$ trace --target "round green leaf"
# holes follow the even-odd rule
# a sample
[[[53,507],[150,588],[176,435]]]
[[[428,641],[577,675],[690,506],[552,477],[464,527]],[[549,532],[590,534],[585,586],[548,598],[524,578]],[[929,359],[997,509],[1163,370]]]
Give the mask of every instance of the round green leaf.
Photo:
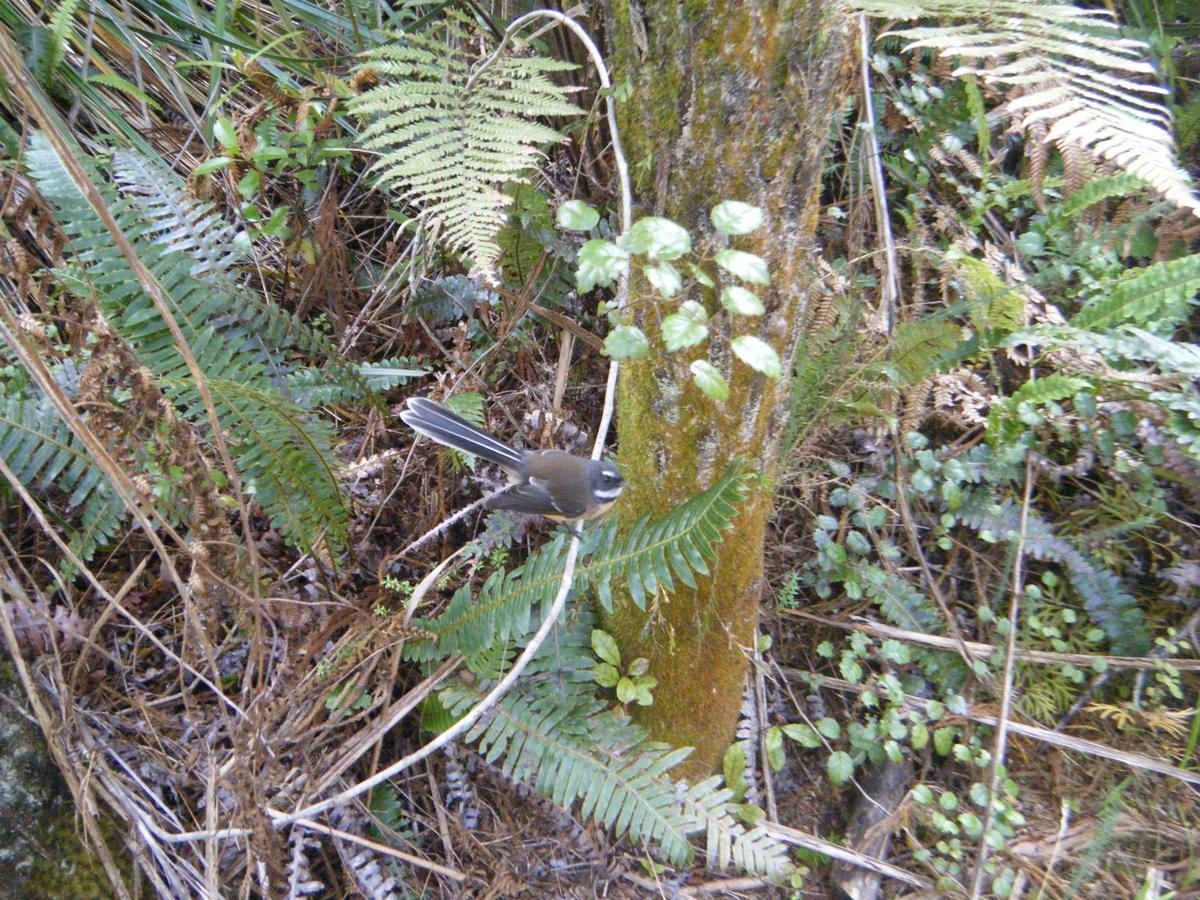
[[[193,174],[199,176],[230,166],[236,161],[233,157],[225,156],[219,156],[208,160],[197,166]]]
[[[591,633],[591,643],[593,651],[602,660],[614,666],[620,666],[620,653],[615,639],[608,633],[600,629],[593,629]]]
[[[731,312],[739,315],[758,316],[764,314],[765,308],[758,296],[743,287],[734,285],[725,287],[722,291],[720,299],[723,306]]]
[[[637,698],[637,690],[636,686],[632,680],[622,677],[617,684],[617,699],[624,704],[628,704]]]
[[[806,748],[812,749],[821,745],[821,741],[815,730],[806,723],[790,723],[782,726],[782,731],[790,738],[796,741]]]
[[[742,235],[750,233],[759,227],[764,219],[764,214],[761,208],[738,201],[723,201],[712,208],[711,215],[712,221],[717,230],[726,235]]]
[[[701,305],[694,301],[686,301],[680,306],[679,311],[668,316],[662,322],[661,330],[663,338],[668,350],[672,352],[695,345],[707,337],[709,331],[704,324],[707,320],[707,313]]]
[[[613,665],[603,662],[597,664],[593,669],[593,678],[601,687],[612,687],[616,685],[620,678],[619,671]]]
[[[577,288],[580,293],[586,293],[598,285],[603,286],[610,285],[625,272],[628,264],[629,254],[611,241],[596,239],[588,241],[580,248],[576,273]]]
[[[730,391],[728,384],[724,378],[714,366],[705,360],[697,360],[691,363],[690,367],[695,383],[707,396],[716,401],[722,403],[729,399]]]
[[[601,353],[615,359],[635,359],[644,355],[648,349],[648,342],[643,332],[634,326],[621,325],[616,327],[606,338]]]
[[[638,678],[646,674],[649,668],[649,660],[644,657],[639,657],[630,664],[628,670],[628,674],[634,678]]]
[[[219,143],[228,150],[233,151],[238,151],[239,145],[236,130],[230,118],[220,116],[214,124],[213,132],[214,136]]]
[[[637,221],[626,234],[617,239],[621,247],[628,252],[634,254],[646,254],[649,258],[661,261],[675,259],[691,251],[691,239],[686,229],[671,220],[661,217],[647,217]]]
[[[766,285],[770,283],[770,279],[766,261],[757,255],[730,249],[726,249],[717,253],[714,258],[717,264],[734,276],[751,283]]]
[[[815,724],[816,729],[824,736],[831,740],[837,739],[841,733],[839,723],[831,717],[826,717],[818,720]]]
[[[682,280],[678,271],[668,263],[664,262],[654,266],[646,267],[645,272],[647,279],[659,294],[666,299],[672,298],[682,290]]]
[[[561,228],[574,231],[590,231],[599,221],[599,212],[585,202],[578,200],[570,200],[560,205],[556,212],[556,223]]]
[[[841,785],[852,777],[854,769],[854,763],[849,754],[844,751],[835,751],[829,757],[826,764],[827,773],[831,781],[836,785]]]
[[[782,374],[781,362],[777,353],[770,345],[753,335],[745,335],[735,338],[731,343],[731,348],[738,358],[755,370],[777,380]]]

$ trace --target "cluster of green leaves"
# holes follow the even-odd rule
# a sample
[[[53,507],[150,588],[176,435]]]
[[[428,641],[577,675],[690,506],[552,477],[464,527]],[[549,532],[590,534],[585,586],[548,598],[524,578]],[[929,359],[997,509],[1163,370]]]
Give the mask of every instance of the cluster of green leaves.
[[[631,262],[642,256],[641,273],[657,293],[666,300],[691,292],[698,286],[715,291],[718,283],[703,265],[711,261],[725,278],[737,279],[720,287],[719,300],[723,312],[731,317],[759,317],[766,311],[763,302],[747,285],[768,287],[770,277],[766,261],[754,254],[730,248],[717,251],[710,261],[687,261],[688,279],[676,264],[692,252],[692,241],[687,229],[664,217],[645,217],[634,223],[628,231],[612,240],[593,236],[579,249],[576,279],[580,294],[598,287],[608,287],[628,275]],[[685,300],[661,322],[661,337],[668,352],[685,350],[701,344],[709,337],[710,312],[699,301]],[[624,322],[621,311],[614,304],[602,304],[601,314],[607,313],[613,326],[605,342],[603,352],[614,359],[638,359],[649,350],[649,339],[638,326]],[[711,220],[716,231],[730,237],[751,234],[765,221],[762,209],[737,201],[723,201],[711,209]],[[736,357],[754,370],[777,380],[783,373],[777,351],[756,335],[747,333],[732,337],[729,346]],[[693,381],[709,398],[722,403],[730,397],[727,378],[707,359],[695,359],[690,366]],[[572,200],[559,206],[556,216],[560,228],[591,233],[598,227],[600,213],[582,201]]]
[[[200,164],[193,174],[200,176],[234,166],[245,169],[235,187],[242,200],[239,211],[248,228],[238,239],[247,246],[250,240],[275,239],[290,244],[312,266],[316,261],[316,248],[311,239],[296,232],[291,207],[295,199],[309,206],[318,200],[325,185],[334,174],[349,172],[351,152],[349,139],[343,136],[319,137],[319,133],[326,124],[327,105],[316,101],[302,104],[293,109],[272,109],[254,125],[252,133],[241,138],[233,121],[227,116],[216,117],[211,130],[222,152]],[[280,185],[294,179],[301,191],[298,198],[279,197]]]
[[[990,798],[986,782],[991,757],[978,732],[969,735],[947,719],[967,714],[967,703],[955,689],[965,671],[955,656],[941,652],[916,649],[893,639],[876,640],[854,631],[840,651],[829,641],[819,644],[817,654],[835,662],[844,679],[861,687],[859,714],[845,725],[832,717],[771,727],[766,737],[768,763],[778,770],[786,761],[785,737],[806,749],[824,749],[826,775],[835,786],[851,781],[861,766],[901,760],[906,753],[944,758],[968,767],[975,779],[961,796],[949,789],[936,792],[922,783],[911,790],[917,806],[917,828],[932,835],[931,843],[916,850],[917,861],[929,864],[937,876],[940,890],[953,890],[964,863],[973,853],[963,842],[984,840],[1000,850],[1026,822],[1016,805],[1020,789],[1000,766],[1001,792]],[[993,890],[1002,893],[1007,885],[1011,888],[1012,872],[993,863],[988,873],[993,876]],[[983,812],[991,803],[994,813],[991,826],[985,830]],[[820,690],[821,677],[808,675],[811,689]],[[932,693],[935,699],[919,699]]]
[[[593,671],[596,683],[605,688],[615,688],[618,701],[626,705],[635,701],[640,705],[647,706],[653,703],[652,691],[657,685],[657,679],[648,674],[649,660],[644,657],[637,658],[626,667],[622,667],[620,650],[614,638],[604,630],[594,629],[591,638],[592,649],[600,660]]]

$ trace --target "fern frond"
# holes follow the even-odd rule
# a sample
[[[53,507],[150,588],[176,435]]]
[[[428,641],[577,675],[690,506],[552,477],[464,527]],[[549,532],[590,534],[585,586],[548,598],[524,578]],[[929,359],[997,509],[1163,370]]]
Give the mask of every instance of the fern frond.
[[[1052,525],[1030,509],[1026,514],[1025,533],[1025,551],[1035,559],[1059,563],[1064,567],[1071,585],[1079,595],[1088,614],[1106,634],[1115,653],[1126,655],[1141,655],[1150,647],[1150,640],[1143,614],[1135,598],[1124,590],[1118,577],[1056,533]],[[961,516],[965,523],[979,531],[989,531],[1001,540],[1015,540],[1020,528],[1020,509],[1013,501],[1008,500],[997,506],[984,494],[964,506]]]
[[[134,193],[118,200],[112,187],[99,178],[88,160],[91,177],[156,282],[212,392],[217,415],[231,432],[238,468],[247,485],[257,490],[259,502],[289,541],[308,548],[324,536],[335,548],[343,541],[349,518],[335,477],[329,425],[305,413],[281,396],[272,373],[265,367],[263,344],[237,317],[243,309],[237,294],[225,289],[217,277],[212,284],[193,277],[194,258],[148,236],[160,233],[146,219],[142,194]],[[132,347],[140,362],[162,380],[170,398],[201,430],[208,427],[207,415],[182,354],[153,300],[147,295],[98,216],[77,189],[46,140],[36,135],[27,154],[28,165],[44,197],[53,205],[77,255],[77,263],[55,273],[71,289],[88,297],[94,293],[114,330]],[[285,348],[267,347],[267,358]]]
[[[1011,287],[983,260],[965,256],[959,256],[951,263],[966,285],[971,319],[979,330],[1008,332],[1024,326],[1026,318],[1026,301],[1023,295]]]
[[[521,566],[509,572],[498,570],[488,577],[476,598],[467,584],[458,590],[445,610],[435,619],[419,620],[415,626],[437,634],[436,648],[422,641],[410,641],[404,651],[408,658],[425,660],[460,653],[469,655],[499,642],[509,641],[528,631],[532,608],[552,601],[561,578],[567,538],[561,534],[534,554]]]
[[[588,533],[576,573],[576,587],[594,586],[602,603],[611,610],[613,586],[624,579],[635,601],[644,606],[646,593],[674,587],[673,575],[692,588],[696,585],[694,574],[708,574],[707,560],[715,559],[721,532],[728,529],[744,494],[744,471],[735,462],[716,484],[653,523],[647,517],[636,523],[624,540],[616,542],[616,522]],[[467,585],[459,590],[439,617],[417,621],[415,626],[438,635],[436,644],[417,640],[406,643],[405,654],[409,659],[432,660],[458,653],[469,655],[495,643],[512,639],[528,630],[532,609],[551,603],[560,583],[567,539],[561,534],[530,557],[524,565],[508,573],[501,569],[491,574],[475,597]]]
[[[955,351],[963,344],[962,328],[955,322],[940,318],[931,318],[921,321],[902,323],[896,326],[891,354],[883,367],[891,376],[896,385],[901,387],[919,383],[954,360]]]
[[[80,526],[70,530],[70,546],[83,561],[90,560],[97,549],[108,544],[127,517],[127,511],[119,496],[92,460],[90,453],[47,400],[16,397],[0,397],[0,456],[28,490],[44,492],[52,490],[67,496],[65,513],[80,513]]]
[[[409,33],[397,35],[396,42],[371,51],[364,66],[379,73],[385,81],[354,101],[352,111],[375,118],[362,133],[363,146],[380,154],[373,167],[380,186],[396,190],[403,201],[419,207],[430,224],[441,229],[446,244],[469,255],[475,271],[490,273],[501,253],[495,237],[505,225],[511,199],[498,186],[522,179],[537,161],[539,145],[561,141],[561,134],[532,120],[536,117],[578,115],[581,110],[566,101],[564,92],[546,74],[574,68],[573,64],[536,57],[505,56],[483,69],[466,48],[471,45],[461,27],[448,21],[449,40]]]
[[[621,712],[607,710],[594,696],[590,671],[595,659],[586,650],[592,624],[584,612],[575,626],[556,628],[517,687],[500,701],[493,716],[484,718],[468,733],[467,740],[478,743],[479,752],[510,777],[530,785],[538,794],[567,809],[578,803],[580,815],[638,843],[654,845],[663,859],[674,865],[685,865],[692,857],[691,837],[704,833],[710,862],[724,867],[733,864],[749,872],[777,876],[788,870],[787,847],[760,831],[747,832],[726,808],[733,792],[719,787],[720,778],[709,779],[684,792],[669,772],[690,755],[690,748],[675,749],[647,740],[646,733]],[[487,687],[456,683],[439,694],[442,703],[456,717],[480,700]]]
[[[196,277],[212,276],[224,277],[244,254],[236,247],[237,229],[215,212],[212,205],[191,200],[171,172],[130,150],[118,150],[113,155],[113,177],[125,194],[140,198],[138,205],[147,224],[141,236],[154,240],[167,250],[183,253],[195,261],[189,272]]]
[[[166,253],[181,253],[194,260],[190,275],[231,295],[230,308],[211,322],[224,338],[240,342],[275,373],[286,373],[291,367],[285,351],[300,351],[308,359],[327,366],[326,382],[354,396],[376,400],[375,388],[329,337],[237,281],[234,267],[239,261],[238,230],[214,212],[211,204],[203,204],[189,197],[182,182],[172,171],[131,150],[117,150],[113,157],[113,176],[123,195],[134,200],[126,223],[144,238],[152,240]],[[141,225],[134,224],[133,215]]]
[[[989,442],[993,444],[1005,444],[1015,440],[1025,427],[1018,417],[1022,405],[1035,408],[1046,403],[1069,398],[1091,387],[1092,382],[1084,378],[1058,373],[1052,373],[1040,378],[1028,381],[1017,390],[993,405],[988,417],[987,434]]]
[[[381,394],[413,378],[428,375],[428,370],[414,367],[412,362],[405,358],[396,358],[372,364],[361,364],[354,367],[359,377],[352,382],[348,380],[339,380],[337,370],[305,368],[295,370],[288,376],[287,387],[289,393],[299,405],[306,408],[333,403],[347,403],[371,398],[363,393],[358,381],[364,382],[373,395]]]
[[[646,609],[646,598],[655,596],[660,589],[674,591],[673,574],[690,589],[697,586],[692,573],[709,574],[707,562],[716,559],[722,532],[730,528],[746,492],[745,471],[738,462],[729,465],[719,481],[694,498],[652,524],[648,516],[637,521],[619,545],[615,542],[616,522],[609,525],[607,538],[600,541],[601,551],[583,567],[584,574],[595,586],[599,600],[606,610],[612,610],[612,593],[614,581],[624,580],[632,600],[642,609]]]
[[[1069,220],[1073,219],[1088,208],[1096,204],[1110,199],[1127,197],[1147,187],[1146,182],[1138,176],[1127,174],[1117,174],[1095,178],[1063,200],[1058,209],[1058,214]]]
[[[942,19],[968,20],[969,24],[904,29],[893,33],[910,41],[906,49],[931,48],[948,58],[961,57],[971,62],[954,70],[955,77],[971,72],[989,84],[1029,87],[1030,91],[1006,104],[1010,111],[1023,113],[1026,128],[1047,122],[1051,125],[1045,141],[1076,144],[1145,181],[1172,203],[1200,214],[1200,200],[1194,195],[1188,174],[1177,164],[1169,114],[1160,99],[1168,91],[1146,80],[1157,78],[1143,42],[1122,37],[1109,11],[1061,3],[1039,3],[1028,0],[933,0],[917,3],[906,0],[854,0],[862,11],[891,20]]]
[[[49,88],[56,76],[60,65],[65,57],[72,28],[75,11],[79,4],[79,0],[62,0],[50,16],[49,23],[47,46],[43,54],[37,61],[34,72],[37,81],[44,87]]]
[[[1106,287],[1104,295],[1086,306],[1071,319],[1071,324],[1080,328],[1098,330],[1125,323],[1151,323],[1159,330],[1172,329],[1187,318],[1195,296],[1200,287],[1200,253],[1163,262],[1148,267],[1132,270],[1114,284]]]
[[[904,578],[873,565],[865,574],[865,590],[869,597],[877,603],[883,616],[896,626],[926,634],[939,634],[945,629],[945,623],[932,602]]]

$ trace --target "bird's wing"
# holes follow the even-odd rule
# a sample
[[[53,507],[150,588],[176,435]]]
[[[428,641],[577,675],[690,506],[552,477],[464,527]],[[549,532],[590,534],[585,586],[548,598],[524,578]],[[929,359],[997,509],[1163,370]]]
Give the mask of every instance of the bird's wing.
[[[575,504],[559,502],[546,488],[536,481],[532,481],[511,488],[488,501],[487,508],[501,510],[507,510],[524,514],[539,515],[557,518],[573,519],[582,515],[587,510],[575,508]]]

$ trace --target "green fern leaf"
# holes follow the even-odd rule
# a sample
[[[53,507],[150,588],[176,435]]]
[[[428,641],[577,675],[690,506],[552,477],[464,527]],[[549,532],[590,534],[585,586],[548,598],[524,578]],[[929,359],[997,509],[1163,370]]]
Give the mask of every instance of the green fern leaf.
[[[396,190],[404,202],[414,204],[449,247],[467,253],[476,272],[491,273],[501,252],[495,237],[505,225],[511,198],[498,187],[522,179],[536,164],[540,145],[562,141],[561,134],[533,120],[537,117],[578,115],[581,110],[566,101],[564,91],[547,76],[551,73],[574,68],[573,64],[535,57],[502,56],[484,69],[469,51],[470,41],[455,19],[447,20],[448,38],[400,33],[394,43],[370,51],[364,66],[382,75],[385,81],[354,101],[352,111],[374,119],[361,135],[364,147],[380,154],[373,167],[380,186]]]
[[[1158,263],[1145,268],[1133,270],[1106,290],[1103,296],[1086,306],[1072,318],[1071,324],[1079,328],[1099,330],[1125,323],[1152,323],[1157,331],[1172,329],[1187,318],[1196,293],[1200,290],[1200,254]]]
[[[1065,199],[1059,207],[1057,213],[1070,221],[1092,205],[1114,198],[1124,198],[1136,193],[1148,186],[1142,178],[1128,174],[1118,174],[1095,178]]]
[[[1135,598],[1124,590],[1118,577],[1056,533],[1052,525],[1030,509],[1025,521],[1025,552],[1037,560],[1057,562],[1066,570],[1069,582],[1080,597],[1089,615],[1106,634],[1116,654],[1141,655],[1150,648],[1150,640],[1143,614]],[[997,506],[990,497],[984,494],[964,506],[961,514],[963,522],[979,531],[989,531],[1000,539],[1014,541],[1020,530],[1020,509],[1010,499]]]
[[[307,548],[323,537],[335,548],[342,544],[348,525],[348,516],[336,477],[330,426],[305,413],[281,395],[269,362],[283,347],[264,347],[259,333],[252,333],[237,316],[245,310],[237,294],[224,288],[214,268],[206,271],[215,281],[205,282],[192,275],[197,259],[175,247],[203,248],[203,239],[197,235],[162,238],[161,223],[147,222],[146,205],[163,210],[136,191],[119,200],[113,188],[96,175],[94,164],[86,160],[91,178],[154,278],[212,392],[218,416],[230,433],[240,475],[288,540]],[[133,349],[141,362],[160,379],[167,394],[191,422],[206,431],[209,420],[178,344],[99,217],[76,188],[47,141],[36,135],[27,154],[28,166],[43,195],[52,204],[76,254],[76,263],[55,273],[68,288],[87,297],[95,295],[113,328]],[[197,228],[196,219],[183,215],[173,220],[184,228]]]
[[[987,431],[988,441],[994,445],[1010,443],[1018,437],[1025,427],[1018,417],[1022,406],[1036,408],[1046,403],[1068,398],[1090,388],[1092,383],[1088,379],[1057,373],[1052,373],[1044,377],[1026,382],[1019,389],[995,404],[989,412]]]
[[[0,397],[0,455],[24,486],[33,493],[65,495],[64,514],[80,513],[79,527],[69,529],[69,545],[83,561],[89,561],[97,549],[108,544],[128,516],[123,501],[92,461],[90,453],[61,418],[48,400],[17,397]]]
[[[1005,283],[984,261],[970,257],[959,256],[951,263],[966,285],[971,319],[974,325],[982,331],[1010,332],[1024,326],[1026,317],[1026,297]]]
[[[789,869],[786,847],[760,830],[748,832],[727,808],[734,792],[719,786],[720,779],[708,779],[686,791],[671,778],[671,770],[690,755],[690,748],[674,749],[647,740],[646,733],[622,713],[607,710],[593,694],[590,615],[582,611],[575,626],[559,626],[542,648],[517,686],[498,703],[493,716],[484,718],[467,735],[487,761],[499,766],[507,776],[530,785],[538,794],[567,809],[578,803],[580,814],[637,843],[653,845],[665,861],[682,866],[693,857],[692,836],[705,835],[708,856],[715,866],[735,865],[752,873],[779,876]],[[458,682],[438,695],[451,714],[459,716],[483,697],[488,685],[469,686]]]
[[[707,562],[716,559],[721,533],[731,527],[746,491],[745,472],[739,462],[729,464],[721,479],[708,489],[653,524],[648,516],[638,521],[619,544],[615,541],[616,523],[612,523],[600,543],[601,551],[583,567],[584,574],[595,586],[601,604],[611,612],[613,583],[624,580],[633,601],[645,610],[647,598],[655,596],[660,589],[670,592],[674,589],[674,576],[690,589],[697,586],[692,573],[709,574]]]

